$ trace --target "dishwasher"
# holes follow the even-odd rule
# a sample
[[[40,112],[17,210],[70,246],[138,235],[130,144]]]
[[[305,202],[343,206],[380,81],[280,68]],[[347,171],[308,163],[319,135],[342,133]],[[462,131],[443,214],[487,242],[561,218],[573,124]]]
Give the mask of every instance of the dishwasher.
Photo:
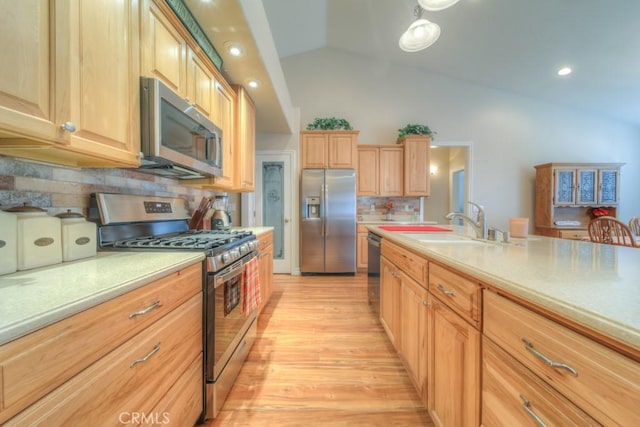
[[[368,300],[372,310],[378,317],[380,313],[380,275],[381,237],[371,232],[369,232],[367,236],[368,246],[368,271],[367,275],[368,287]]]

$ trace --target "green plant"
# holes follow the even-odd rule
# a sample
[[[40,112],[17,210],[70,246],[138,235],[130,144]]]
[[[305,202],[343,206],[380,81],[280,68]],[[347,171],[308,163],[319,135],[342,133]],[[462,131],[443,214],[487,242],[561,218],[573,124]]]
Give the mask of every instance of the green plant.
[[[398,141],[407,135],[427,135],[433,137],[437,132],[431,130],[428,126],[419,124],[408,124],[404,127],[398,130],[399,132],[398,137]]]
[[[352,130],[350,123],[344,119],[338,119],[334,117],[329,118],[315,118],[314,122],[307,125],[306,130]]]

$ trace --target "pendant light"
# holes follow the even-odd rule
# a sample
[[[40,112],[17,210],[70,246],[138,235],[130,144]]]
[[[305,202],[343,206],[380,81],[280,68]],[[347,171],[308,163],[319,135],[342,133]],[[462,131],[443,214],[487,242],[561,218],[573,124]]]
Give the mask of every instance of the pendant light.
[[[419,5],[424,9],[428,11],[439,11],[447,8],[455,4],[460,0],[418,0]]]
[[[418,19],[412,23],[408,29],[401,35],[399,42],[399,46],[403,51],[410,52],[415,52],[426,48],[433,44],[440,36],[440,26],[425,19],[421,18],[423,10],[421,6],[415,6],[414,14]]]

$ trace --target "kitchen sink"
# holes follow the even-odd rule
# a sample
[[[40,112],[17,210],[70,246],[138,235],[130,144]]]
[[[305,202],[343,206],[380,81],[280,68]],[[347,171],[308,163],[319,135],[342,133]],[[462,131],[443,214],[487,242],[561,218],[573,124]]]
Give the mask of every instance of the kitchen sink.
[[[476,245],[486,245],[491,243],[481,240],[474,239],[470,237],[457,234],[433,232],[431,233],[401,233],[402,236],[410,238],[424,243],[435,244],[453,244]]]

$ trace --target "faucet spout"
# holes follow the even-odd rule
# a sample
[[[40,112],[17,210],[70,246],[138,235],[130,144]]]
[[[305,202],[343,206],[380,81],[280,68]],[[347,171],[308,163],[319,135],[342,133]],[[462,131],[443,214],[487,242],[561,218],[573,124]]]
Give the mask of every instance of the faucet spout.
[[[483,207],[473,202],[469,201],[468,203],[476,207],[478,211],[477,216],[477,220],[472,219],[466,215],[459,213],[454,212],[450,213],[445,216],[446,219],[451,220],[459,218],[468,223],[473,229],[475,233],[477,238],[481,238],[486,240],[488,236],[488,230],[485,212]]]

